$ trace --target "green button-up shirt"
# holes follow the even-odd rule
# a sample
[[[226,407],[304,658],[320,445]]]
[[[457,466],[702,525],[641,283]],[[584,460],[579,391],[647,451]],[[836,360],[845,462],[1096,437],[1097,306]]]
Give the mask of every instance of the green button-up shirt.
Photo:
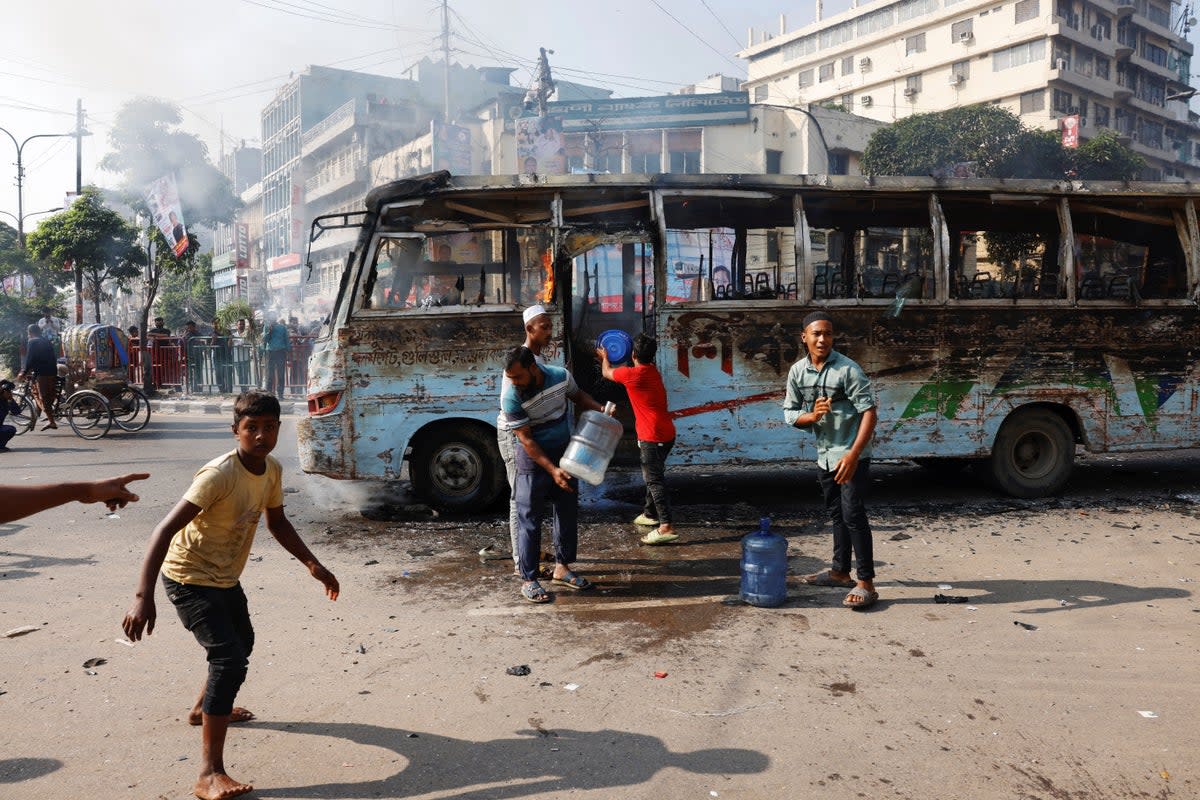
[[[839,460],[849,452],[857,436],[863,413],[875,407],[876,403],[870,380],[858,364],[836,351],[832,351],[820,370],[815,369],[807,356],[795,363],[789,371],[783,405],[785,422],[793,426],[800,415],[812,412],[817,397],[830,397],[832,402],[832,411],[810,427],[816,437],[817,463],[822,469],[832,471]],[[863,460],[870,457],[871,445],[869,441],[859,456]]]

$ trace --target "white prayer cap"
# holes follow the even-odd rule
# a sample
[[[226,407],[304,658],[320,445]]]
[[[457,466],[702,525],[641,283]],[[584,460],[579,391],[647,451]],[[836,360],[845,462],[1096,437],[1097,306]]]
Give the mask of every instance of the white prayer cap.
[[[543,305],[537,304],[526,308],[523,313],[523,323],[527,325],[536,317],[546,314],[547,312]]]

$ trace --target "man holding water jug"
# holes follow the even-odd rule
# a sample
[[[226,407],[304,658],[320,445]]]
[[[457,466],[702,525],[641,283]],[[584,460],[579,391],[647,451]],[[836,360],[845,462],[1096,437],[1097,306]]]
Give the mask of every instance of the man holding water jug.
[[[593,589],[591,581],[571,571],[571,563],[576,559],[578,505],[577,480],[558,465],[571,439],[568,399],[584,410],[603,411],[600,405],[579,387],[566,368],[537,362],[531,348],[520,346],[508,352],[504,362],[505,387],[501,397],[501,427],[516,435],[517,444],[515,448],[516,474],[513,490],[519,528],[517,547],[519,571],[523,580],[522,596],[532,603],[546,603],[552,598],[537,580],[542,521],[545,505],[548,500],[553,506],[553,538],[555,562],[551,584],[573,590]]]
[[[877,418],[876,403],[869,379],[858,364],[833,349],[834,327],[830,315],[817,311],[804,317],[802,337],[808,353],[789,370],[783,407],[785,422],[803,430],[811,430],[816,437],[818,477],[834,536],[834,551],[831,569],[803,577],[805,584],[851,588],[842,605],[855,609],[867,609],[879,599],[874,587],[873,542],[863,500],[869,485],[870,445]],[[857,581],[850,576],[851,550],[857,560]]]

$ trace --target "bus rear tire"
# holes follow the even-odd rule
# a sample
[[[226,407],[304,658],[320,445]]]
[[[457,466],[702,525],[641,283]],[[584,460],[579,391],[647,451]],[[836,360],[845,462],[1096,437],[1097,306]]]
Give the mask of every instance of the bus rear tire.
[[[506,475],[496,442],[496,434],[480,424],[440,425],[422,434],[414,444],[410,458],[410,472],[414,491],[429,504],[444,510],[458,512],[479,512],[491,507],[505,487]]]
[[[999,488],[1013,497],[1036,498],[1054,494],[1064,486],[1073,469],[1075,442],[1070,428],[1061,416],[1050,410],[1042,408],[1030,408],[1017,411],[1009,416],[1002,425],[995,439],[990,460],[990,477]]]

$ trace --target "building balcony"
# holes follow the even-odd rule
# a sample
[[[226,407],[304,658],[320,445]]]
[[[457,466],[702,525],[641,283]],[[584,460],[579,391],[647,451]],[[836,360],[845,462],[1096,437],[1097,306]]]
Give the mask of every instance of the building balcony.
[[[1068,84],[1072,89],[1081,89],[1094,95],[1107,96],[1113,91],[1113,86],[1111,81],[1091,75],[1077,72],[1067,67],[1059,69],[1050,69],[1048,82],[1056,82]]]
[[[1129,106],[1145,113],[1158,117],[1165,117],[1170,116],[1164,105],[1160,105],[1146,99],[1133,95],[1127,99]]]
[[[1116,57],[1116,44],[1112,38],[1105,38],[1103,31],[1099,26],[1085,27],[1078,24],[1077,14],[1074,19],[1070,20],[1055,16],[1054,23],[1049,30],[1050,35],[1060,37],[1099,52],[1108,57]]]
[[[1118,19],[1129,17],[1135,13],[1134,0],[1116,0],[1116,12]]]
[[[335,174],[319,173],[305,182],[305,201],[310,204],[320,199],[360,182],[366,183],[368,176],[368,167],[364,162],[351,168]],[[365,190],[361,193],[366,194]]]
[[[1129,63],[1142,69],[1151,74],[1166,78],[1172,80],[1178,80],[1178,71],[1172,68],[1165,63],[1161,64],[1146,58],[1135,52],[1129,56]]]
[[[356,126],[356,117],[355,113],[356,101],[352,98],[304,133],[301,140],[301,155],[306,157],[324,145],[335,140],[340,136]]]

